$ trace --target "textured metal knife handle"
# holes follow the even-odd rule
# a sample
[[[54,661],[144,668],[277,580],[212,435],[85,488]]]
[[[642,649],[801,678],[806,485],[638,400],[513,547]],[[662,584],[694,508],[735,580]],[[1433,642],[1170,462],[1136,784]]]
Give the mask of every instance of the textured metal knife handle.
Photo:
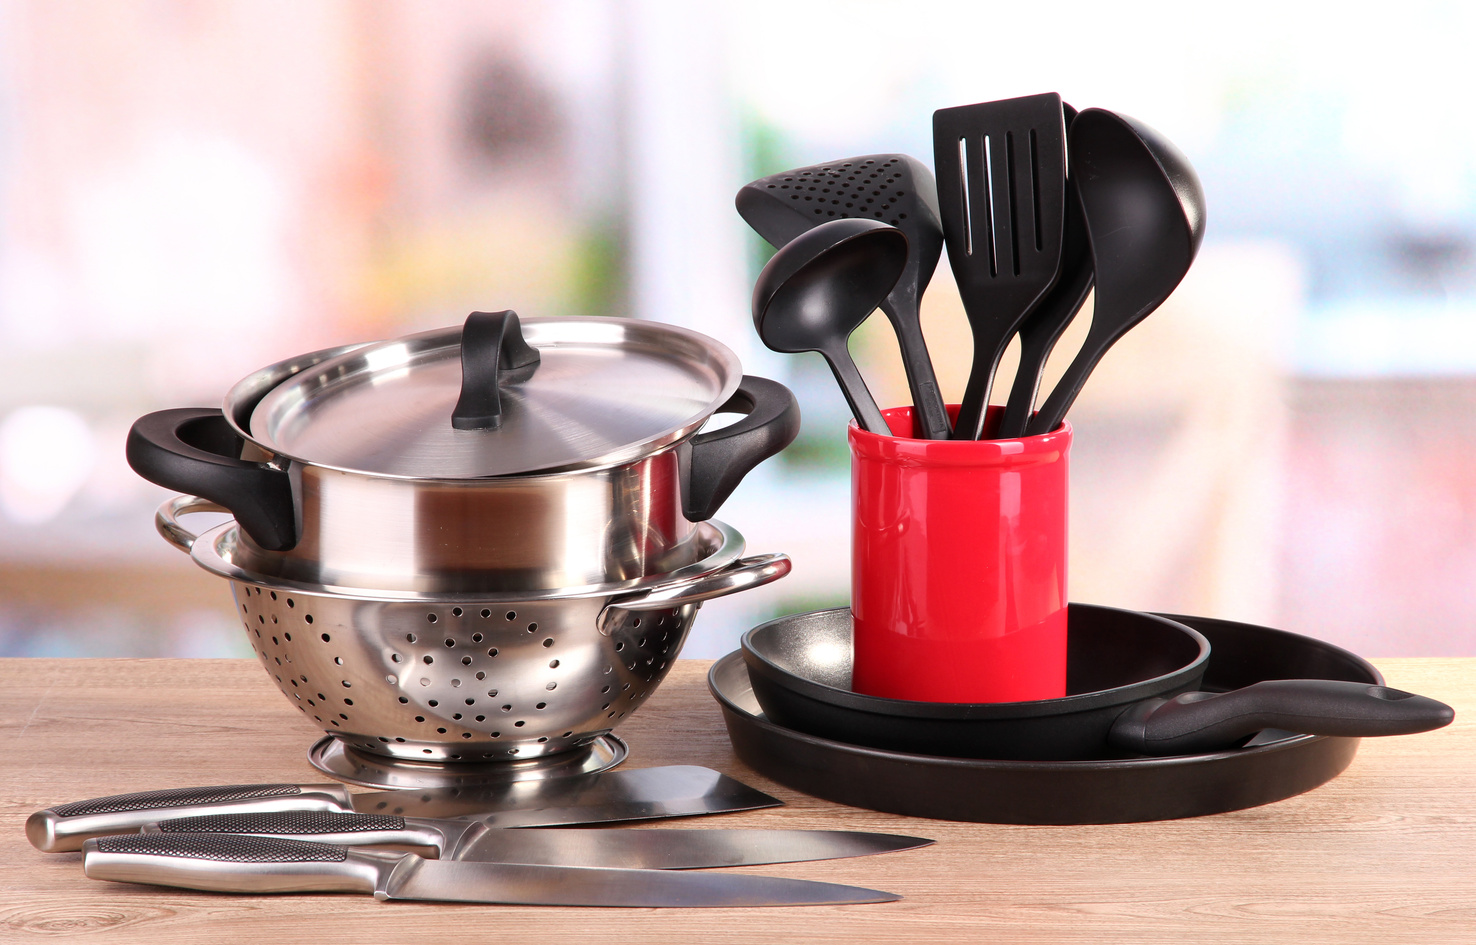
[[[31,815],[26,824],[27,835],[34,847],[45,852],[66,852],[80,850],[84,841],[92,837],[136,833],[144,824],[183,816],[289,810],[352,811],[350,792],[341,785],[254,784],[172,789],[108,796],[55,806]]]
[[[139,835],[106,836],[89,840],[82,846],[84,871],[89,878],[227,892],[256,893],[324,891],[374,893],[381,878],[401,857],[350,850],[343,846],[282,839],[223,834]]]
[[[446,833],[429,824],[397,816],[323,811],[282,811],[276,812],[209,815],[179,818],[144,825],[141,831],[144,835],[211,834],[234,834],[278,837],[306,841],[353,846],[391,846],[427,852],[432,857],[443,856],[447,843]]]

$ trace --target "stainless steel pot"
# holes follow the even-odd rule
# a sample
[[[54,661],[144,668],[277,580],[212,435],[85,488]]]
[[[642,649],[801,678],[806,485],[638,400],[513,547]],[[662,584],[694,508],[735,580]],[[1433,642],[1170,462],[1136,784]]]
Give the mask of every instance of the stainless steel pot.
[[[322,586],[270,579],[241,565],[241,534],[234,521],[195,535],[178,521],[184,513],[222,509],[199,497],[181,496],[162,505],[155,520],[162,535],[206,570],[230,581],[238,616],[262,664],[291,703],[347,747],[377,755],[423,762],[524,761],[578,748],[607,733],[644,702],[668,672],[703,601],[764,584],[788,574],[791,562],[782,554],[742,558],[742,535],[720,522],[695,525],[696,561],[672,572],[619,583],[515,593],[398,593],[384,590]]]
[[[709,337],[658,323],[606,318],[528,320],[526,343],[512,313],[496,313],[485,322],[275,364],[235,385],[223,411],[191,408],[154,412],[135,423],[128,440],[128,461],[143,477],[167,487],[208,499],[230,510],[240,525],[237,553],[239,565],[267,580],[407,593],[496,593],[617,583],[678,570],[701,558],[696,523],[709,519],[749,470],[790,443],[798,431],[799,409],[786,387],[741,373],[733,353]],[[711,433],[695,432],[714,412],[746,412],[744,419]],[[494,415],[464,419],[464,406],[490,392]]]

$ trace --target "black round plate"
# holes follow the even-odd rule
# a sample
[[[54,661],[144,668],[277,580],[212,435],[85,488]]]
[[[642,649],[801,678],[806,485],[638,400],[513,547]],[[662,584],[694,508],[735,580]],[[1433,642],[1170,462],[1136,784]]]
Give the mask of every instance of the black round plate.
[[[1120,823],[1172,819],[1242,809],[1280,800],[1316,788],[1344,770],[1355,756],[1360,739],[1265,732],[1240,749],[1199,755],[1079,761],[1018,761],[953,758],[867,748],[797,732],[769,722],[758,705],[740,652],[719,659],[709,672],[708,683],[722,710],[738,758],[773,780],[817,797],[863,808],[920,817],[977,822],[1062,825]],[[1163,615],[1195,629],[1209,639],[1212,650],[1204,681],[1205,689],[1230,690],[1269,678],[1324,678],[1383,684],[1382,676],[1369,663],[1338,647],[1285,631],[1209,618]]]

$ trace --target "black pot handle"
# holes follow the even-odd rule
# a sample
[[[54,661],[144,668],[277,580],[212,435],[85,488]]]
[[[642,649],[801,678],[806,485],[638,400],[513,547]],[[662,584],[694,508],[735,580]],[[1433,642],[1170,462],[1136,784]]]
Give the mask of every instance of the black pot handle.
[[[238,458],[243,442],[226,422],[220,408],[177,408],[151,413],[134,422],[126,441],[126,458],[132,468],[144,479],[167,488],[208,499],[229,510],[251,539],[264,550],[289,551],[297,542],[296,520],[288,472],[274,467]]]
[[[1454,713],[1450,706],[1423,696],[1362,682],[1322,679],[1285,679],[1264,681],[1227,693],[1189,692],[1170,699],[1148,699],[1130,708],[1116,721],[1109,740],[1118,747],[1145,754],[1159,755],[1210,752],[1231,748],[1246,737],[1268,728],[1305,734],[1357,737],[1421,733],[1451,723]]]
[[[745,418],[721,429],[693,436],[679,454],[683,469],[682,489],[684,514],[691,522],[710,519],[750,470],[790,444],[798,434],[800,426],[800,410],[794,395],[783,385],[767,379],[745,374],[735,394],[715,413],[747,413]]]

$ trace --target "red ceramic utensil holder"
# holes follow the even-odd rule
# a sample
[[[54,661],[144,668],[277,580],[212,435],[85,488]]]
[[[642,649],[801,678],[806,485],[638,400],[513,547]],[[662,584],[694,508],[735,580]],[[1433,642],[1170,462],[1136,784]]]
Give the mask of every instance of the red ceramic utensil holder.
[[[1006,440],[930,440],[914,438],[911,407],[883,411],[894,436],[882,436],[849,426],[852,466],[852,605],[854,624],[853,690],[866,694],[906,700],[942,702],[1008,702],[1060,697],[1066,695],[1068,459],[1072,429],[1065,423],[1049,434]]]

